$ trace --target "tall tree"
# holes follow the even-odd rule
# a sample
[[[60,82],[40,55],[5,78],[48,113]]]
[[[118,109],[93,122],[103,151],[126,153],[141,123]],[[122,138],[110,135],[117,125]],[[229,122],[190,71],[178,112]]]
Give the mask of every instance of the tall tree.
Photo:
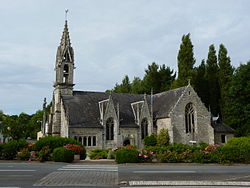
[[[145,93],[150,94],[150,93],[153,88],[154,93],[155,93],[159,92],[160,88],[159,74],[158,69],[159,69],[159,65],[158,65],[154,62],[150,65],[147,66],[149,67],[145,70],[145,74],[143,80],[143,85]]]
[[[209,49],[208,56],[206,63],[207,64],[206,73],[206,78],[208,85],[208,101],[211,111],[212,114],[216,116],[217,115],[220,113],[219,104],[220,92],[218,78],[218,72],[219,68],[218,68],[216,52],[214,45],[210,45]]]
[[[203,59],[200,65],[194,69],[194,72],[192,80],[192,84],[195,90],[200,98],[207,108],[209,107],[208,94],[208,89],[207,85],[208,85],[205,75],[206,73],[206,69],[205,60]]]
[[[173,69],[172,71],[170,68],[171,67],[166,67],[164,63],[161,67],[160,65],[159,74],[160,84],[160,88],[159,92],[161,92],[166,91],[170,89],[173,82],[175,80],[176,74]]]
[[[126,76],[124,77],[121,84],[119,85],[120,84],[116,84],[115,89],[114,87],[113,92],[118,93],[130,93],[131,91],[131,85],[128,75],[124,75]]]
[[[228,96],[227,100],[225,102],[225,117],[226,123],[227,123],[236,130],[236,136],[250,136],[250,73],[250,60],[248,63],[244,65],[240,65],[236,70],[234,76],[233,75],[232,85],[227,94]]]
[[[143,80],[143,86],[145,93],[150,94],[152,89],[154,93],[157,93],[169,90],[176,76],[176,75],[173,70],[170,69],[170,67],[166,67],[164,63],[162,66],[160,66],[154,62],[150,65],[148,65],[148,69],[145,70],[145,74]]]
[[[188,81],[188,80],[192,78],[193,68],[195,61],[193,50],[193,46],[190,38],[190,34],[186,34],[188,35],[183,35],[182,40],[178,54],[177,61],[178,59],[178,78],[175,84],[174,83],[174,87],[181,87],[187,85]]]
[[[220,107],[222,118],[224,121],[225,111],[226,111],[225,102],[227,99],[227,93],[228,93],[231,86],[231,83],[234,69],[233,68],[231,64],[231,61],[229,56],[227,56],[227,50],[223,44],[222,43],[219,47],[218,57],[218,61],[219,69],[218,75],[220,90]]]
[[[131,93],[136,94],[140,94],[144,93],[143,85],[142,84],[142,80],[138,77],[134,77],[134,78],[131,84]]]

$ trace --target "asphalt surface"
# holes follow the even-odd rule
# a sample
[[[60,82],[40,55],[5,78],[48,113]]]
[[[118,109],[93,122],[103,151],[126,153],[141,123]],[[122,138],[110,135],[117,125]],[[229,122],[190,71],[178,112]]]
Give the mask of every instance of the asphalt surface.
[[[242,165],[224,166],[220,165],[178,164],[128,164],[118,165],[111,161],[80,161],[76,163],[56,163],[52,162],[46,163],[31,162],[19,163],[6,162],[0,161],[0,188],[7,187],[17,188],[46,187],[84,187],[135,187],[139,188],[144,187],[189,187],[201,188],[216,187],[225,187],[236,188],[244,186],[245,187],[250,187],[250,165]]]

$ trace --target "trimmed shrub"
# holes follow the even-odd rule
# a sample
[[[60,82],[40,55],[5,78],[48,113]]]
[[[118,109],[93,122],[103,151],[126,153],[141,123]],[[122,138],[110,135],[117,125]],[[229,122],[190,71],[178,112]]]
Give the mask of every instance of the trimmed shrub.
[[[68,149],[63,147],[57,147],[59,148],[55,148],[53,151],[52,157],[53,161],[58,162],[67,162],[69,163],[73,161],[74,159],[74,155],[71,150]]]
[[[3,145],[2,152],[2,158],[6,160],[12,160],[16,158],[17,152],[21,150],[22,148],[26,148],[27,146],[27,142],[24,140],[13,140]]]
[[[89,155],[90,159],[107,159],[108,155],[108,153],[110,149],[97,149],[90,151]]]
[[[155,134],[151,134],[153,135],[147,136],[144,138],[144,145],[147,146],[156,146],[157,144],[157,136]]]
[[[4,148],[5,143],[0,143],[0,159],[2,159],[3,148]]]
[[[117,163],[134,163],[139,162],[139,153],[136,149],[132,149],[124,148],[122,149],[120,149],[116,151],[116,159],[115,159]]]
[[[28,148],[24,148],[17,154],[17,158],[20,160],[28,160],[29,159],[31,155],[29,149]]]
[[[159,134],[157,136],[157,145],[160,146],[165,146],[169,145],[170,139],[168,131],[168,129],[161,129]]]
[[[37,141],[35,147],[36,151],[40,151],[44,146],[48,146],[51,150],[52,151],[56,148],[61,147],[65,146],[63,145],[72,144],[81,145],[81,143],[77,141],[72,138],[67,138],[51,136],[46,136],[48,137],[44,137]]]
[[[230,139],[228,143],[224,146],[217,150],[218,151],[213,152],[213,160],[219,163],[250,163],[250,137],[242,137],[236,138],[237,137]]]

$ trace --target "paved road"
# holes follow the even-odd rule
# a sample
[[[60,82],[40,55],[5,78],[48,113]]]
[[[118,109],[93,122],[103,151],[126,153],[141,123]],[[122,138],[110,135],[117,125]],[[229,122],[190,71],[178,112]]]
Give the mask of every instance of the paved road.
[[[244,185],[250,188],[250,165],[242,166],[220,166],[210,165],[206,166],[202,165],[178,165],[174,164],[152,165],[117,165],[113,163],[89,163],[85,161],[81,163],[71,163],[73,164],[62,163],[0,163],[0,188],[5,187],[18,187],[22,188],[41,187],[49,187],[53,186],[53,188],[60,187],[97,187],[135,187],[139,188],[147,186],[148,187],[173,187],[179,184],[178,188],[190,185],[191,187],[200,188],[216,187],[220,185],[220,188],[232,185],[230,188],[235,188]],[[205,187],[201,185],[210,185]]]

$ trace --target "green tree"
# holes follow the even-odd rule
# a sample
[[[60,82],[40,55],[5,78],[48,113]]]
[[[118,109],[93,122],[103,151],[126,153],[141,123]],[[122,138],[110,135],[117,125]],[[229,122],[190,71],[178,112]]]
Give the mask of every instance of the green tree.
[[[124,77],[121,84],[119,85],[120,84],[116,84],[115,89],[114,87],[113,92],[118,93],[130,93],[131,91],[131,83],[130,83],[128,75],[124,75],[126,76]]]
[[[34,114],[32,115],[29,121],[26,133],[26,137],[31,137],[29,138],[35,139],[37,136],[37,131],[38,133],[41,129],[41,125],[43,118],[43,111],[39,110]]]
[[[173,86],[174,87],[181,87],[187,85],[188,81],[188,80],[192,78],[193,71],[193,67],[195,63],[195,60],[193,50],[193,46],[190,38],[190,34],[186,34],[188,35],[183,35],[182,40],[178,54],[177,61],[178,59],[178,78]]]
[[[25,131],[24,127],[20,126],[19,127],[18,120],[18,116],[14,115],[12,116],[6,116],[6,117],[3,122],[3,133],[4,137],[10,137],[14,139],[14,140],[18,140],[24,138],[25,136],[24,130]]]
[[[143,85],[142,84],[142,80],[138,77],[134,77],[134,78],[131,84],[131,93],[136,94],[140,94],[144,93]]]
[[[154,62],[150,65],[147,66],[149,67],[145,70],[145,74],[143,80],[143,84],[144,92],[148,94],[152,93],[151,92],[152,89],[153,91],[153,93],[157,93],[169,90],[176,76],[176,75],[173,70],[170,69],[170,67],[166,67],[164,63],[162,66],[160,66]]]
[[[214,45],[210,45],[209,49],[208,56],[206,63],[206,78],[208,85],[208,101],[211,111],[212,114],[214,115],[218,115],[220,112],[219,106],[220,92],[218,78],[218,74],[219,68],[218,68],[216,52]]]
[[[192,80],[192,84],[199,97],[200,97],[202,101],[206,106],[207,108],[209,105],[208,98],[208,94],[207,81],[205,76],[206,72],[206,69],[205,60],[203,59],[200,65],[194,69],[194,72]]]
[[[220,107],[222,118],[224,119],[226,109],[225,104],[226,99],[227,101],[227,93],[228,93],[231,86],[232,78],[234,69],[233,68],[231,64],[231,61],[229,56],[227,56],[227,50],[223,44],[222,43],[219,47],[218,57],[218,61],[219,69],[218,75],[220,90]]]
[[[247,64],[241,65],[237,68],[232,81],[232,85],[227,94],[227,99],[225,102],[225,117],[226,123],[236,130],[236,136],[250,136],[250,73],[250,60]]]
[[[161,129],[159,134],[157,136],[157,145],[160,146],[165,146],[169,145],[170,141],[169,132],[168,134],[168,129],[163,129],[165,128]]]
[[[158,65],[154,62],[150,65],[147,66],[149,67],[145,70],[145,74],[143,80],[143,85],[145,93],[150,94],[152,89],[153,89],[154,93],[157,93],[160,89],[159,72],[158,73],[159,66],[160,65]]]
[[[170,68],[171,67],[166,67],[164,63],[161,67],[160,65],[159,73],[160,87],[160,88],[159,92],[168,91],[170,89],[173,82],[175,80],[176,74],[173,69],[172,71]]]

